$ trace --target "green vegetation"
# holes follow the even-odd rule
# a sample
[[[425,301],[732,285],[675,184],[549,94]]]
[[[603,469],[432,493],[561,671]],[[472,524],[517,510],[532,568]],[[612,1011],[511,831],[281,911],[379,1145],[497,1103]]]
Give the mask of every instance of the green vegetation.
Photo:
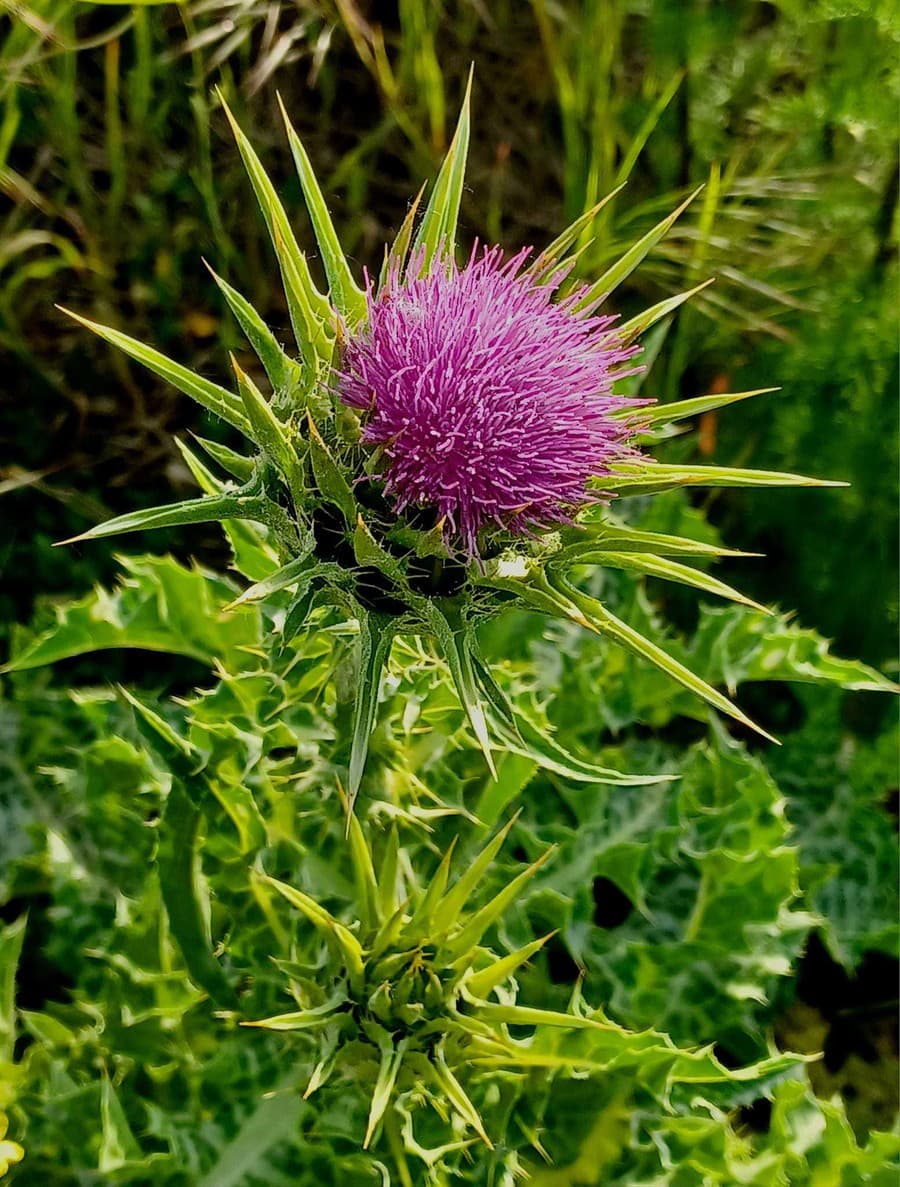
[[[884,1185],[896,1182],[897,724],[884,675],[896,677],[896,115],[900,24],[888,3],[584,0],[363,4],[353,0],[205,0],[133,6],[31,0],[10,8],[0,31],[0,345],[4,358],[0,635],[10,659],[0,684],[0,1174],[23,1186],[105,1182],[210,1187],[286,1184],[510,1184],[524,1171],[541,1187],[635,1184]],[[606,198],[572,242],[578,275],[593,282],[702,183],[705,189],[614,296],[623,317],[716,278],[647,333],[640,393],[672,401],[781,385],[782,390],[654,428],[654,452],[666,466],[774,469],[850,482],[847,491],[680,490],[619,500],[620,528],[763,552],[765,560],[724,555],[715,574],[778,611],[718,602],[704,556],[692,556],[695,589],[672,583],[673,565],[606,562],[571,574],[578,607],[601,605],[645,641],[642,654],[520,606],[483,622],[459,653],[401,633],[360,719],[374,723],[364,770],[347,692],[363,622],[278,580],[235,607],[236,597],[277,570],[281,522],[203,523],[52,547],[106,519],[211,494],[236,466],[244,429],[292,482],[276,419],[253,393],[266,381],[235,319],[234,283],[284,342],[294,319],[227,120],[223,98],[265,162],[319,287],[359,300],[303,208],[311,192],[285,141],[276,91],[310,156],[355,276],[378,271],[420,185],[437,175],[474,62],[473,118],[458,240],[542,245]],[[56,302],[152,345],[198,374],[203,408],[53,307]],[[674,661],[725,694],[782,745],[715,714],[672,678]],[[294,363],[253,343],[285,405],[308,396]],[[336,506],[355,499],[314,437],[314,482]],[[465,662],[494,710],[491,778]],[[357,564],[383,564],[367,537],[354,542]]]

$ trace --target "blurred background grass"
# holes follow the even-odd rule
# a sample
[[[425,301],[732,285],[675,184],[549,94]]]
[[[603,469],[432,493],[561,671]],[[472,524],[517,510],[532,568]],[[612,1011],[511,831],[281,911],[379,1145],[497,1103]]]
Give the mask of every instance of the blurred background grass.
[[[200,427],[199,413],[164,385],[70,323],[53,306],[58,301],[115,325],[216,376],[238,337],[200,261],[213,259],[277,325],[286,323],[269,253],[213,86],[223,87],[297,214],[300,238],[312,247],[277,114],[279,90],[321,174],[347,247],[360,266],[378,264],[383,243],[441,157],[470,63],[475,65],[475,138],[462,222],[466,238],[540,245],[622,180],[628,185],[591,228],[579,265],[587,276],[699,182],[707,189],[625,292],[623,306],[717,276],[672,329],[645,388],[661,398],[782,383],[783,391],[706,421],[695,448],[715,461],[804,470],[850,481],[852,490],[813,501],[803,494],[718,495],[710,511],[736,543],[768,553],[744,578],[860,657],[881,664],[895,652],[897,369],[895,314],[899,22],[892,5],[874,0],[689,0],[400,0],[396,5],[347,0],[210,0],[127,6],[56,0],[6,1],[0,51],[0,348],[3,352],[1,622],[28,617],[35,594],[75,592],[112,569],[103,544],[65,552],[50,545],[105,514],[163,500],[188,481],[170,432]],[[189,541],[194,552],[213,545],[201,528]]]

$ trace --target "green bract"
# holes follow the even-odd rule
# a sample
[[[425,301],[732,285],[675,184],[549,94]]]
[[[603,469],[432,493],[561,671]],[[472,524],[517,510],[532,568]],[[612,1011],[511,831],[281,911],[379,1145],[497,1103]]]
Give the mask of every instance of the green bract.
[[[268,395],[234,362],[236,391],[219,386],[121,332],[74,316],[102,337],[166,379],[245,436],[249,454],[199,439],[215,470],[182,444],[182,452],[203,492],[202,497],[118,517],[77,537],[89,539],[142,529],[214,521],[224,522],[235,541],[236,565],[252,583],[235,602],[236,607],[289,589],[292,601],[274,626],[286,646],[319,606],[337,605],[359,623],[354,673],[342,683],[342,697],[352,704],[343,772],[351,809],[362,782],[370,736],[375,725],[381,678],[395,638],[421,635],[444,657],[469,724],[492,771],[496,748],[536,754],[533,726],[517,714],[478,650],[477,625],[514,605],[573,622],[648,660],[716,709],[757,729],[730,699],[583,589],[583,572],[597,566],[674,581],[738,603],[751,604],[741,594],[694,565],[733,553],[692,539],[637,529],[613,511],[595,506],[582,511],[571,525],[528,539],[497,530],[488,560],[464,563],[453,553],[439,525],[425,530],[412,515],[392,514],[383,498],[365,497],[359,481],[372,476],[376,456],[360,443],[360,414],[336,402],[333,377],[343,334],[355,330],[366,317],[366,299],[345,258],[304,148],[285,117],[289,140],[327,279],[327,295],[318,289],[281,202],[250,143],[228,114],[278,261],[296,344],[288,351],[237,290],[213,275],[268,377]],[[452,143],[419,223],[415,204],[386,256],[382,282],[391,269],[439,266],[444,253],[454,251],[469,136],[468,93]],[[795,475],[716,467],[665,465],[648,460],[616,466],[601,486],[620,500],[688,486],[830,485]],[[614,291],[664,236],[690,197],[592,283],[581,304]],[[708,395],[640,412],[647,444],[670,425],[760,392]],[[596,210],[580,218],[538,257],[533,266],[538,277],[564,264]],[[662,301],[620,328],[625,342],[661,325],[697,288]],[[554,760],[572,767],[577,763],[558,747]],[[607,776],[595,767],[588,776],[596,781]]]

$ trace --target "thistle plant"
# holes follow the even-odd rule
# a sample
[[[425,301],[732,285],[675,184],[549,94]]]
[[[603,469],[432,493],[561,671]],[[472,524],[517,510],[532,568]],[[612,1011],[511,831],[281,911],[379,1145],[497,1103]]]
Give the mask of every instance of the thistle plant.
[[[573,283],[572,251],[604,203],[583,215],[542,251],[504,258],[500,248],[473,248],[465,263],[457,263],[456,236],[470,128],[468,91],[452,143],[421,218],[416,200],[385,257],[380,277],[358,281],[345,257],[306,152],[284,113],[288,137],[327,278],[327,294],[317,287],[281,202],[248,140],[225,107],[273,244],[296,341],[287,349],[234,287],[212,274],[269,378],[268,397],[234,359],[236,390],[225,389],[119,331],[73,316],[244,434],[251,453],[197,439],[217,473],[185,446],[180,447],[204,491],[202,497],[113,519],[77,539],[190,523],[250,521],[262,527],[279,563],[240,595],[237,605],[292,590],[291,603],[278,628],[286,645],[320,605],[338,605],[359,624],[356,668],[342,683],[349,714],[343,759],[350,808],[360,790],[382,674],[396,636],[424,636],[443,656],[475,736],[492,771],[494,747],[528,746],[527,726],[522,723],[478,650],[477,624],[515,605],[580,624],[648,660],[720,711],[757,730],[736,705],[584,590],[581,575],[593,565],[671,580],[747,605],[741,593],[688,562],[740,554],[686,538],[637,530],[615,513],[621,499],[689,486],[833,485],[797,475],[655,462],[646,448],[678,422],[760,392],[707,395],[661,406],[625,395],[623,385],[640,370],[640,336],[668,317],[698,289],[677,294],[625,322],[600,309],[671,227],[690,197],[590,285]]]
[[[450,1182],[482,1150],[478,1182],[510,1184],[542,1150],[540,1131],[557,1080],[625,1072],[667,1103],[704,1087],[705,1099],[727,1108],[743,1085],[755,1095],[798,1064],[794,1056],[774,1054],[734,1073],[708,1050],[682,1049],[656,1030],[630,1032],[575,995],[565,1011],[533,1006],[518,998],[517,976],[550,937],[504,948],[497,940],[517,899],[554,855],[548,845],[509,878],[496,865],[509,824],[478,852],[428,848],[427,821],[465,810],[439,801],[423,809],[415,772],[401,772],[406,796],[396,794],[390,762],[366,762],[394,644],[412,672],[414,648],[442,665],[491,775],[510,754],[583,784],[663,784],[668,776],[626,773],[571,754],[521,704],[481,654],[477,628],[513,607],[533,610],[611,641],[651,663],[715,709],[757,730],[731,700],[590,593],[589,572],[598,568],[673,581],[762,611],[700,566],[733,552],[706,541],[639,528],[619,512],[624,500],[688,486],[827,485],[797,475],[658,463],[650,451],[675,423],[761,392],[707,395],[661,406],[634,393],[643,368],[640,340],[698,290],[680,293],[623,322],[610,311],[610,298],[679,217],[690,198],[589,285],[572,280],[573,254],[602,202],[537,253],[477,245],[460,258],[456,242],[469,130],[468,93],[451,146],[423,212],[414,201],[377,277],[352,274],[302,144],[284,119],[327,281],[327,293],[318,288],[281,203],[250,143],[228,112],[278,263],[296,344],[286,347],[230,283],[212,273],[266,375],[269,393],[234,359],[235,390],[218,385],[119,331],[73,316],[235,428],[248,442],[242,450],[201,438],[180,447],[202,497],[114,518],[77,539],[180,524],[222,522],[247,585],[224,606],[218,587],[205,610],[231,624],[217,691],[194,701],[183,730],[127,692],[143,737],[169,776],[157,858],[165,913],[191,979],[233,1024],[273,1033],[289,1063],[295,1039],[313,1049],[304,1099],[367,1100],[351,1139],[401,1184]],[[210,948],[196,869],[203,821],[221,806],[237,832],[238,881],[281,945],[274,965],[290,1010],[257,1010]],[[350,863],[350,895],[295,879],[295,853],[316,851],[338,869]],[[305,836],[281,815],[275,785],[292,778],[303,791]],[[307,771],[283,774],[275,750],[307,754],[316,739]],[[330,680],[333,712],[295,727]],[[23,669],[53,658],[40,639],[11,665]],[[254,968],[261,1002],[271,1006],[271,980]],[[336,791],[343,827],[334,835]]]

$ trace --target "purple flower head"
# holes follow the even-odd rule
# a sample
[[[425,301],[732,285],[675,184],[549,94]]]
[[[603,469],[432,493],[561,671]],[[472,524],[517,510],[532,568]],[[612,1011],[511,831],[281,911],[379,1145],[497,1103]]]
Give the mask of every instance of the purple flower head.
[[[339,395],[347,405],[367,412],[362,439],[383,449],[385,491],[399,512],[412,505],[431,505],[470,556],[476,554],[478,531],[493,524],[518,533],[569,519],[572,511],[587,500],[587,479],[608,473],[611,464],[633,455],[634,424],[610,414],[637,403],[611,394],[611,385],[638,348],[624,346],[613,327],[615,318],[576,308],[583,290],[553,301],[565,272],[544,283],[522,271],[528,249],[504,262],[500,248],[473,251],[467,266],[441,265],[420,277],[414,264],[403,281],[395,270],[378,293],[368,292],[368,325],[345,345],[339,378]]]

